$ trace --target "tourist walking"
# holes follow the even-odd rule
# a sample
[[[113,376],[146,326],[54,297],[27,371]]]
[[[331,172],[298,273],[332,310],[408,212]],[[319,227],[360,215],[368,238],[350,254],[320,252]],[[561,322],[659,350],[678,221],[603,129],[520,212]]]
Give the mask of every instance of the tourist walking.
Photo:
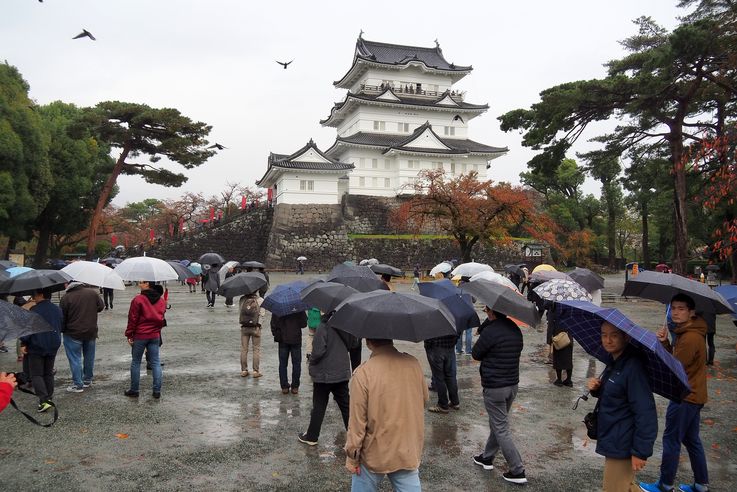
[[[205,279],[204,286],[208,303],[207,307],[215,307],[216,294],[220,285],[220,280],[218,270],[219,265],[215,264],[209,266],[204,264],[203,267],[207,271]]]
[[[355,370],[350,385],[350,415],[345,447],[346,457],[346,467],[352,474],[352,491],[376,491],[387,474],[395,491],[420,491],[421,487],[418,469],[420,465],[424,442],[424,403],[428,401],[428,393],[419,361],[409,354],[399,352],[394,346],[392,340],[366,339],[367,348],[372,352],[370,358]]]
[[[288,394],[291,389],[292,394],[298,394],[298,390],[300,385],[301,367],[302,329],[307,325],[307,317],[304,311],[280,317],[272,314],[271,321],[271,329],[274,341],[278,343],[279,369],[279,376],[281,389],[283,394]],[[292,362],[291,383],[289,382],[287,369],[290,357]]]
[[[266,312],[261,307],[263,300],[258,294],[258,292],[254,292],[250,294],[242,296],[239,302],[240,311],[239,314],[239,321],[241,329],[241,353],[240,355],[241,377],[247,377],[251,375],[255,378],[261,377],[260,367],[261,337],[262,319]],[[252,355],[252,366],[253,372],[249,374],[248,361],[249,346],[251,347]]]
[[[604,492],[634,492],[640,490],[634,481],[635,472],[642,469],[653,452],[653,445],[657,435],[657,413],[654,399],[642,353],[629,343],[629,336],[608,322],[603,322],[601,329],[601,340],[603,349],[613,357],[600,378],[591,378],[588,382],[588,388],[592,395],[598,399],[598,410],[596,452],[605,457],[602,488]]]
[[[51,402],[54,392],[54,365],[57,352],[61,344],[61,332],[63,317],[61,309],[50,301],[52,292],[44,289],[35,291],[32,298],[35,304],[30,311],[38,314],[52,327],[52,331],[38,333],[20,338],[22,352],[28,359],[28,365],[33,388],[39,402],[38,407],[38,412],[44,412],[53,406]]]
[[[236,274],[235,269],[235,268],[231,266],[228,270],[225,275],[225,279],[226,279],[230,278]],[[228,307],[232,307],[234,303],[233,302],[233,297],[228,297],[226,296],[225,302],[225,306]]]
[[[130,366],[131,382],[130,388],[124,392],[125,397],[139,397],[140,367],[143,354],[146,350],[148,362],[152,366],[153,380],[153,398],[160,398],[163,377],[159,354],[160,334],[164,324],[164,317],[166,309],[166,304],[160,292],[152,288],[152,283],[147,281],[138,281],[140,293],[133,298],[130,305],[128,316],[128,324],[125,332],[125,336],[131,348],[132,361]]]
[[[557,316],[555,304],[547,302],[547,327],[546,342],[550,348],[552,355],[552,364],[556,374],[556,378],[553,384],[560,387],[565,386],[572,387],[573,351],[573,345],[570,341],[569,336],[569,343],[563,347],[557,348],[553,342],[553,338],[563,333],[567,333],[565,329],[557,323]],[[566,379],[562,378],[562,371],[566,371]]]
[[[430,366],[432,374],[432,381],[438,396],[437,405],[428,408],[429,412],[447,414],[450,408],[457,410],[460,408],[456,371],[453,364],[455,360],[454,349],[456,345],[457,335],[449,335],[425,340],[424,345],[428,362]]]
[[[60,305],[63,315],[63,321],[62,328],[64,349],[69,362],[72,378],[72,385],[67,388],[67,392],[78,393],[83,392],[84,388],[89,388],[94,378],[94,367],[96,340],[98,335],[98,313],[104,310],[104,303],[96,290],[78,282],[70,282],[65,291],[65,295],[61,298]]]
[[[330,395],[331,393],[341,413],[345,428],[348,429],[349,417],[349,391],[348,382],[351,376],[351,369],[348,349],[357,344],[357,339],[344,331],[338,330],[327,324],[331,314],[325,314],[315,332],[309,364],[309,373],[313,381],[313,403],[309,425],[307,431],[298,435],[298,441],[313,446],[317,444]]]
[[[706,361],[706,341],[707,325],[703,318],[696,315],[694,299],[681,293],[673,297],[670,304],[670,315],[675,326],[673,331],[676,336],[673,346],[668,339],[668,329],[664,326],[657,331],[657,337],[666,350],[670,351],[683,365],[692,391],[681,403],[671,401],[668,406],[665,419],[665,428],[662,439],[663,449],[659,480],[654,483],[640,483],[640,488],[647,492],[660,492],[674,490],[676,474],[680,460],[681,445],[685,446],[688,452],[694,481],[692,485],[681,484],[679,488],[687,492],[693,491],[702,492],[708,491],[709,478],[705,453],[700,437],[700,412],[707,400]]]
[[[485,406],[489,419],[490,433],[482,453],[473,457],[473,461],[487,470],[492,470],[494,458],[500,450],[510,468],[502,475],[505,480],[519,485],[527,482],[525,471],[520,454],[513,441],[509,427],[509,412],[518,392],[520,356],[523,348],[523,338],[519,327],[503,314],[492,310],[486,305],[484,310],[488,318],[479,327],[480,335],[472,350],[472,358],[481,362],[480,371]]]
[[[104,305],[105,310],[109,309],[113,309],[113,304],[114,296],[113,289],[109,288],[103,287],[102,290]]]

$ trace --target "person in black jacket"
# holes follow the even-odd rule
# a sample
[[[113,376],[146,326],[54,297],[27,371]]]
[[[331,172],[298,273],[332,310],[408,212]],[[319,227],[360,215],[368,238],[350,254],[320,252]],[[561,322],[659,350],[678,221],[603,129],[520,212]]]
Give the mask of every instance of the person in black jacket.
[[[510,469],[502,475],[505,480],[517,484],[523,484],[527,482],[521,457],[512,439],[508,421],[508,413],[517,394],[518,389],[520,356],[523,348],[523,338],[519,327],[505,315],[485,306],[484,310],[488,317],[479,328],[480,335],[472,350],[472,358],[481,362],[480,371],[485,406],[489,417],[490,433],[483,452],[473,457],[473,461],[487,470],[493,469],[493,460],[500,449]]]
[[[291,392],[296,395],[300,386],[301,364],[302,329],[307,326],[307,317],[304,311],[296,312],[282,317],[272,314],[271,321],[271,330],[274,337],[274,341],[278,343],[279,365],[279,376],[281,388],[283,394],[288,394],[291,386]],[[292,381],[290,385],[287,375],[287,368],[290,356],[292,363]]]
[[[629,344],[629,337],[610,323],[604,322],[601,328],[602,347],[613,357],[601,378],[591,378],[587,384],[591,394],[599,399],[596,452],[606,457],[603,476],[603,490],[639,490],[634,480],[635,472],[641,470],[652,453],[658,425],[655,403],[645,367],[642,360],[643,356],[636,348]]]

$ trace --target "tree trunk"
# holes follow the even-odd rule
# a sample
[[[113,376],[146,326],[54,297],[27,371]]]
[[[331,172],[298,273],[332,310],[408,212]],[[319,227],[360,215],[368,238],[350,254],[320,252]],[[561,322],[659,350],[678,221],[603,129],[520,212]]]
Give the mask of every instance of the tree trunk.
[[[2,257],[3,259],[8,260],[10,252],[16,247],[17,243],[17,239],[10,237],[9,236],[6,248]],[[22,266],[24,265],[20,265],[18,266]]]
[[[644,268],[649,269],[650,267],[649,239],[648,207],[647,200],[643,200],[641,207],[642,227],[642,261],[644,264]]]
[[[50,220],[48,216],[48,211],[44,210],[42,214],[38,232],[38,241],[36,251],[34,258],[33,267],[37,269],[42,268],[47,257],[47,253],[50,239],[50,231],[51,227]]]
[[[87,246],[87,259],[90,260],[94,257],[98,228],[102,219],[102,212],[115,184],[124,164],[125,160],[131,149],[131,144],[126,143],[110,175],[104,185],[102,189],[92,217],[88,233]]]
[[[610,181],[603,184],[606,195],[607,213],[607,237],[608,259],[608,267],[612,269],[616,268],[616,239],[615,235],[616,223],[616,209],[613,194],[609,188],[611,185]]]
[[[673,167],[674,177],[674,248],[673,269],[674,273],[686,275],[688,254],[687,202],[686,166],[684,161],[682,135],[679,126],[678,130],[672,130],[670,135],[671,163]]]
[[[732,252],[730,256],[731,268],[731,284],[737,284],[737,248],[733,248]]]

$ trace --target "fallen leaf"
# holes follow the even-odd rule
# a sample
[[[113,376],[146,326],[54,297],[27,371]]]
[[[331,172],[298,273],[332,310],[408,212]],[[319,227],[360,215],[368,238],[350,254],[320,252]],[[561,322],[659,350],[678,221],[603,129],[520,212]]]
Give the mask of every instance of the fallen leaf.
[[[118,433],[114,435],[120,439],[126,439],[130,436],[128,434],[122,433]]]
[[[719,449],[720,447],[721,446],[717,443],[713,443],[711,447],[713,448],[711,449]]]
[[[90,431],[86,428],[81,428],[80,431],[80,433],[84,434],[89,432]]]
[[[705,425],[713,426],[715,422],[713,421],[715,420],[711,419],[708,418],[703,421]]]
[[[55,459],[46,459],[45,462],[47,464],[56,464],[57,462],[57,460]]]
[[[277,477],[279,476],[279,473],[277,472],[272,472],[272,477],[276,478]]]

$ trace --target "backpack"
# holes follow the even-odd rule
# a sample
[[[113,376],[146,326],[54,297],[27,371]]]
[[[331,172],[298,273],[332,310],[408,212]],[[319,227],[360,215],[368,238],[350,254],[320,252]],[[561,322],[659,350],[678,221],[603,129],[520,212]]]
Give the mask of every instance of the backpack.
[[[246,297],[242,303],[240,308],[239,321],[242,327],[254,327],[259,326],[260,307],[256,298],[254,297]]]

